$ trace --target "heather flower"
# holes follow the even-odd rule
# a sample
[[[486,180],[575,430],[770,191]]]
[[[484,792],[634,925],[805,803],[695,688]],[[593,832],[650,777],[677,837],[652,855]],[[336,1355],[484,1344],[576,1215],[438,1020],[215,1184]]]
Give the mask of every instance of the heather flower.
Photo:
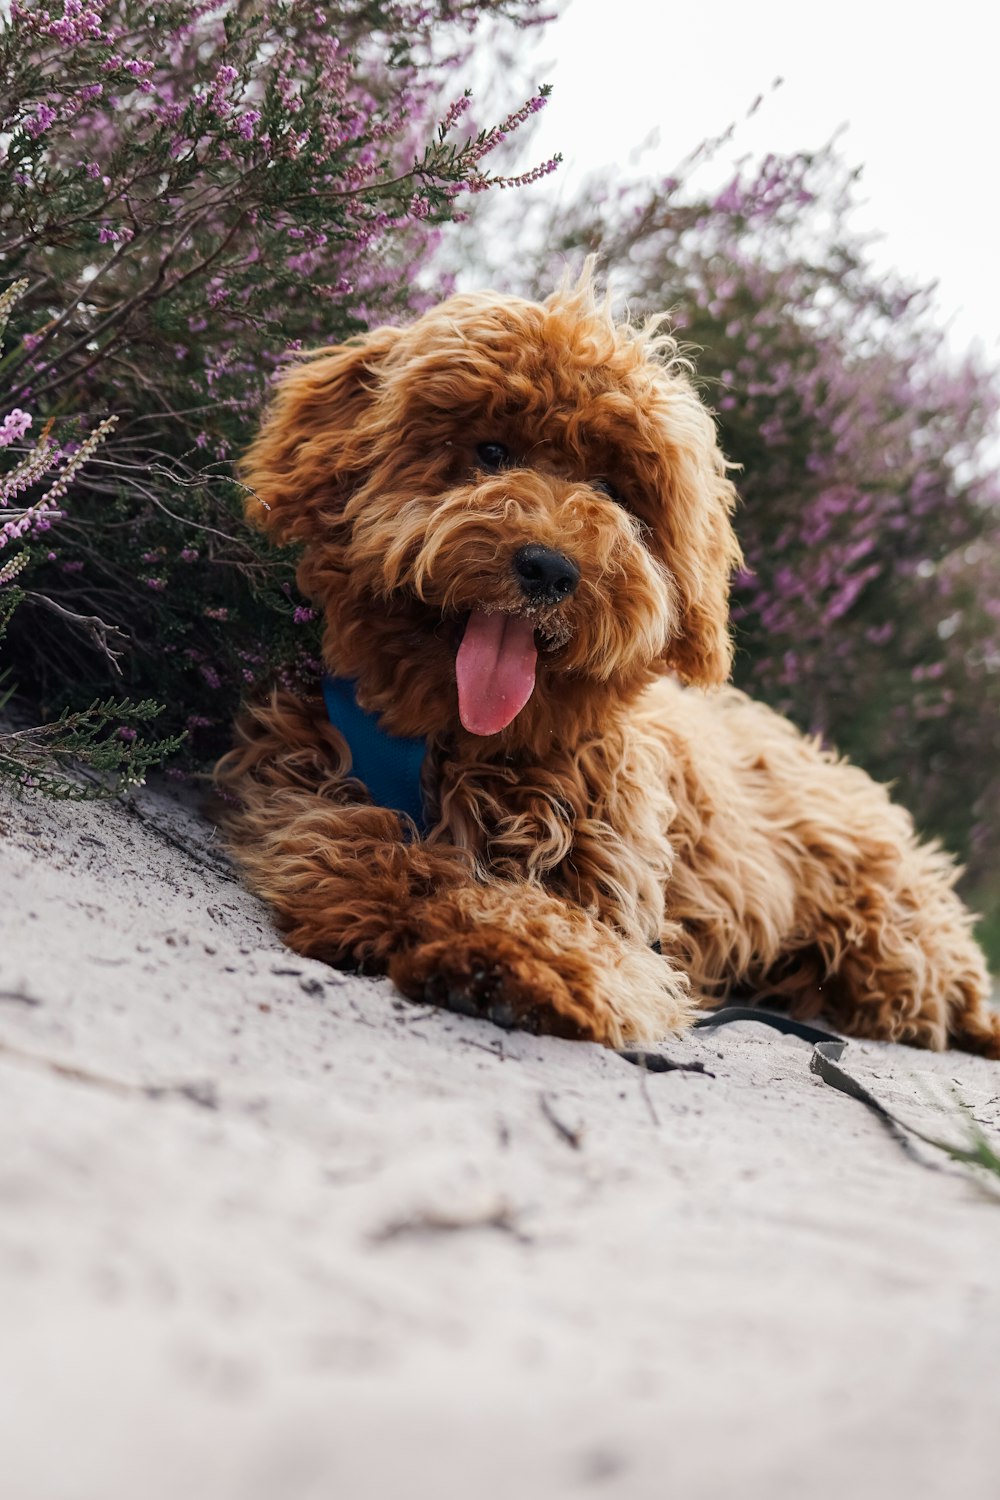
[[[31,425],[32,419],[31,415],[15,407],[0,423],[0,448],[7,447],[13,442],[18,442],[23,438]]]
[[[30,137],[36,138],[44,133],[57,120],[56,112],[47,103],[41,102],[36,105],[34,115],[26,121],[25,128]]]
[[[0,587],[11,584],[27,565],[30,560],[30,553],[23,551],[8,559],[8,560],[0,566]]]
[[[451,104],[445,114],[439,122],[437,129],[438,138],[443,141],[446,135],[452,130],[459,120],[469,109],[472,97],[471,90],[466,90],[464,94]]]

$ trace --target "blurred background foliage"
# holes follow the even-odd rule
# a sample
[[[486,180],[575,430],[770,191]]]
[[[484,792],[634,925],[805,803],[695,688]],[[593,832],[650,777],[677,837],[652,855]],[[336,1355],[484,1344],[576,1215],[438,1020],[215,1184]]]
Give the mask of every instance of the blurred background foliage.
[[[0,653],[17,689],[45,718],[121,691],[163,705],[155,733],[187,737],[170,764],[177,775],[218,751],[238,699],[275,676],[304,687],[318,668],[311,610],[294,593],[292,559],[264,548],[243,526],[231,462],[248,440],[270,380],[288,352],[417,313],[461,279],[543,295],[563,268],[596,249],[634,316],[668,309],[718,417],[725,452],[741,466],[739,528],[748,563],[734,590],[738,682],[894,785],[926,833],[938,835],[966,861],[965,893],[986,915],[982,936],[1000,961],[1000,890],[994,853],[1000,822],[1000,498],[996,477],[998,391],[995,372],[946,354],[925,292],[877,273],[850,219],[857,175],[832,151],[765,159],[708,193],[692,166],[669,178],[595,178],[558,206],[547,186],[554,160],[505,175],[492,165],[546,103],[543,88],[497,100],[497,79],[530,76],[529,42],[547,17],[533,0],[430,4],[166,3],[152,11],[130,0],[55,0],[52,9],[16,4],[0,32],[0,292],[23,282],[9,298],[0,388]],[[466,82],[486,78],[494,125],[476,119]],[[144,731],[110,713],[107,732],[141,746]]]

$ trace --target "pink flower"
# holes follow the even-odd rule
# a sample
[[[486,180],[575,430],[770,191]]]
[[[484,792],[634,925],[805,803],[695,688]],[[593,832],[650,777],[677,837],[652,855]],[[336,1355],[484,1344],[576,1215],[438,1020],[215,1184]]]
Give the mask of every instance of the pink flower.
[[[0,424],[0,448],[9,446],[13,442],[21,440],[32,423],[32,416],[18,408],[14,408],[3,420]]]
[[[29,136],[36,138],[45,132],[57,118],[55,110],[43,102],[39,102],[35,108],[35,115],[25,123],[25,130]]]
[[[471,102],[471,90],[466,90],[463,96],[452,103],[439,123],[437,131],[439,139],[443,140],[461,117],[469,109]]]

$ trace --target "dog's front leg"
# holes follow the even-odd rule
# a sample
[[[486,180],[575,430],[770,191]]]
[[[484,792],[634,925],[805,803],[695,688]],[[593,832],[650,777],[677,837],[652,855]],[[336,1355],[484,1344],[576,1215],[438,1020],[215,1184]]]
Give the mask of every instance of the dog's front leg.
[[[291,947],[332,964],[389,974],[405,995],[529,1031],[592,1039],[611,1045],[661,1037],[685,1024],[690,1008],[686,980],[661,958],[561,894],[551,894],[532,873],[486,878],[472,851],[443,842],[406,841],[400,818],[390,810],[352,801],[343,776],[343,749],[317,704],[277,693],[271,701],[248,711],[239,728],[236,748],[218,766],[218,783],[240,803],[224,817],[231,848],[256,892],[269,902]]]
[[[660,957],[625,939],[566,900],[548,894],[536,881],[498,882],[478,880],[469,853],[446,845],[403,841],[398,818],[380,808],[340,804],[298,789],[270,797],[255,817],[252,792],[245,810],[229,821],[234,850],[254,889],[270,903],[290,946],[305,955],[390,976],[405,995],[510,1027],[618,1045],[630,1040],[653,1040],[685,1024],[689,1008],[686,982]]]
[[[687,980],[657,954],[628,940],[575,905],[548,893],[535,881],[458,884],[414,904],[409,935],[389,957],[388,972],[404,993],[509,1027],[597,1041],[612,1046],[659,1039],[687,1024],[691,1009]]]

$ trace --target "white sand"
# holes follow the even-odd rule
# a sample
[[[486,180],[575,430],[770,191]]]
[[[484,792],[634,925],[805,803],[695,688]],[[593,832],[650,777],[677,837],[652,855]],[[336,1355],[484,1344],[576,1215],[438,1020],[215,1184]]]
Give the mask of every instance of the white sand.
[[[388,984],[345,978],[283,950],[260,907],[215,860],[210,830],[165,794],[145,793],[145,813],[203,852],[200,863],[122,807],[0,802],[0,1492],[6,1500],[557,1500],[567,1495],[699,1500],[990,1497],[1000,1495],[1000,1195],[959,1167],[932,1171],[908,1159],[870,1114],[809,1074],[809,1046],[750,1023],[667,1046],[672,1056],[703,1058],[716,1076],[650,1075],[595,1047],[515,1035],[401,1002]],[[952,1129],[953,1086],[989,1131],[1000,1138],[1000,1065],[853,1043],[844,1060],[893,1107],[940,1130]]]

